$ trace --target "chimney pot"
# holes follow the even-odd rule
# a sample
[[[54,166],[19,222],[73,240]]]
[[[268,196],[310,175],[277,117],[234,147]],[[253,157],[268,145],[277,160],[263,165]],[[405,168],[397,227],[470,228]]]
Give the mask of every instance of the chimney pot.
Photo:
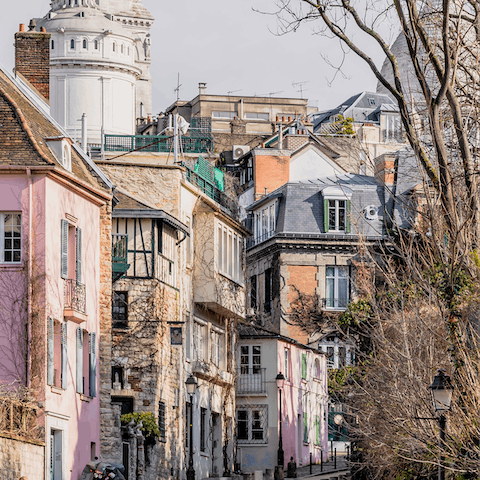
[[[203,82],[199,82],[199,94],[204,94],[206,93],[207,83]]]
[[[31,19],[29,25],[29,31],[35,31],[36,26],[36,22],[35,19]]]
[[[25,24],[21,23],[19,26],[19,32],[25,32]]]

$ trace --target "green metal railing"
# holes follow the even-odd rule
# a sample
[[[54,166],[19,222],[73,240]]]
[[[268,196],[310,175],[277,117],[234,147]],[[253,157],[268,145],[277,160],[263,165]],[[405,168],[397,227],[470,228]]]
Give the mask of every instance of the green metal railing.
[[[107,152],[126,152],[130,151],[151,152],[173,152],[173,137],[161,135],[156,136],[152,135],[104,135],[104,150]],[[213,151],[213,138],[210,136],[197,137],[181,136],[179,142],[180,151],[184,153],[205,153],[209,151]]]

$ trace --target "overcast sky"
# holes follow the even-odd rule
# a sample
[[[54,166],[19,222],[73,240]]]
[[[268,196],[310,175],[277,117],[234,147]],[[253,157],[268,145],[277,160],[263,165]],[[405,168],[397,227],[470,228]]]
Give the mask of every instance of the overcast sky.
[[[309,99],[309,104],[324,109],[336,106],[353,94],[366,90],[375,91],[376,81],[364,63],[351,52],[343,66],[344,75],[335,74],[335,70],[325,59],[337,65],[341,57],[337,42],[313,33],[314,23],[306,24],[294,33],[278,36],[271,33],[278,30],[275,16],[263,15],[254,10],[273,11],[275,7],[274,0],[142,0],[144,4],[155,17],[152,33],[152,72],[154,90],[153,113],[158,113],[170,105],[176,98],[177,75],[180,74],[180,99],[189,100],[198,94],[198,82],[207,82],[207,93],[241,95],[268,95],[286,97],[300,97],[300,86],[291,84],[303,82],[303,97]],[[49,10],[50,0],[18,0],[10,3],[2,0],[0,63],[10,71],[14,64],[13,38],[20,22],[28,25],[30,18],[44,16]]]

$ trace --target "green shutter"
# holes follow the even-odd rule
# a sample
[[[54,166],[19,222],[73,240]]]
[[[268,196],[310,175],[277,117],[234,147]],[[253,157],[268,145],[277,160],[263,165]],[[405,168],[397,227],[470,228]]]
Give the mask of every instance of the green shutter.
[[[329,221],[328,208],[329,204],[328,199],[324,199],[324,230],[326,234],[329,230]]]
[[[68,279],[68,233],[69,225],[67,220],[62,219],[61,222],[61,278]]]
[[[347,234],[351,232],[350,211],[351,213],[351,204],[350,200],[347,200],[346,205],[346,232]]]
[[[307,356],[306,354],[302,354],[302,379],[306,379],[307,365]]]
[[[83,331],[81,327],[77,327],[76,334],[76,393],[84,393],[83,390]]]
[[[63,389],[67,389],[67,349],[67,323],[62,323],[61,328],[61,385]]]
[[[52,317],[48,317],[47,324],[47,385],[54,385],[54,321]]]
[[[96,396],[96,333],[90,333],[89,336],[89,394],[92,398]]]
[[[315,423],[316,441],[316,445],[320,445],[320,425],[319,416],[315,416]]]
[[[304,443],[308,443],[308,422],[307,413],[304,412],[303,415],[303,433],[304,433],[303,437],[303,441]]]
[[[79,227],[76,230],[76,279],[77,283],[82,283],[82,231]]]

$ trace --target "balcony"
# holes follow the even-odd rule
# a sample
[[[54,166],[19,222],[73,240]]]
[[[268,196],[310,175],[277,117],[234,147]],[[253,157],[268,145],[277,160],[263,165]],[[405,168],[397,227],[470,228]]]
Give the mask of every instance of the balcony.
[[[322,309],[326,310],[339,311],[345,311],[351,299],[347,298],[335,298],[331,297],[329,298],[325,298],[321,300],[321,303]]]
[[[112,278],[113,282],[114,282],[126,274],[130,266],[127,262],[127,256],[128,236],[125,234],[112,234]]]
[[[276,234],[275,230],[270,230],[270,231],[262,233],[261,235],[251,237],[247,239],[247,249],[259,244],[267,240],[272,237]]]
[[[255,367],[251,368],[243,367],[237,370],[236,387],[237,395],[266,394],[266,382],[265,377],[267,369]]]
[[[67,320],[71,320],[76,323],[81,323],[87,320],[86,307],[86,290],[85,285],[77,282],[76,279],[67,279],[65,282],[64,314],[64,316]]]
[[[166,153],[173,152],[173,137],[161,135],[156,136],[144,135],[105,135],[104,144],[104,148],[105,152],[131,152],[136,151],[143,152]],[[206,153],[213,150],[213,138],[209,136],[198,137],[182,136],[179,139],[180,151],[184,153]]]
[[[198,377],[208,381],[222,386],[233,385],[233,375],[229,372],[210,362],[205,361],[197,359],[192,364],[192,372]]]

